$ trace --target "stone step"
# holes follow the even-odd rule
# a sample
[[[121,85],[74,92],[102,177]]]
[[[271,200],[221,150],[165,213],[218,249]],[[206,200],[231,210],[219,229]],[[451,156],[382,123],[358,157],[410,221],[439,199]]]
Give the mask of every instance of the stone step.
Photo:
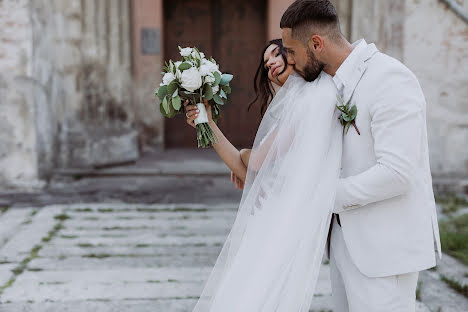
[[[218,254],[197,254],[188,256],[172,255],[157,256],[153,255],[143,256],[130,255],[112,256],[103,258],[91,257],[67,257],[65,254],[65,258],[43,258],[41,257],[33,259],[28,265],[29,269],[38,270],[87,270],[91,269],[95,270],[106,269],[144,268],[159,268],[166,267],[170,268],[179,267],[197,267],[214,266]]]
[[[129,235],[129,233],[109,233],[109,231],[97,237],[93,233],[77,232],[65,232],[70,234],[70,236],[65,235],[60,231],[56,237],[51,241],[57,245],[81,244],[104,245],[135,245],[140,244],[161,245],[168,246],[173,245],[177,246],[196,245],[204,244],[209,245],[215,245],[224,244],[224,243],[228,235],[205,235],[177,236],[171,235],[163,236],[159,236],[155,233],[146,231]]]
[[[182,225],[179,226],[165,229],[151,228],[136,228],[130,227],[110,228],[101,230],[99,229],[90,229],[84,228],[75,230],[66,228],[60,231],[60,235],[65,236],[78,236],[83,238],[88,237],[114,237],[118,238],[129,237],[127,238],[146,236],[144,235],[159,237],[160,239],[173,237],[174,238],[185,238],[193,236],[201,236],[205,237],[210,236],[223,236],[227,237],[230,229],[226,227],[207,227],[198,229],[196,228],[186,228]]]
[[[165,220],[172,221],[195,220],[202,220],[225,219],[234,221],[236,213],[234,210],[212,210],[196,212],[190,211],[177,211],[167,212],[161,211],[153,212],[137,211],[133,210],[129,211],[105,212],[92,211],[90,212],[84,211],[78,212],[75,210],[67,210],[66,213],[72,220],[86,220],[91,221],[114,220],[125,220],[129,221],[140,220]]]
[[[121,299],[109,301],[109,300],[94,301],[90,300],[74,300],[55,302],[37,302],[32,303],[28,302],[2,303],[0,309],[3,312],[90,312],[126,312],[130,311],[135,312],[156,312],[160,311],[169,312],[190,312],[196,303],[196,299],[170,298],[172,299],[144,300],[121,300]]]
[[[124,255],[147,256],[152,256],[156,257],[165,256],[170,256],[189,257],[193,255],[199,255],[203,254],[216,255],[220,253],[222,246],[157,246],[139,245],[118,246],[114,245],[106,246],[67,246],[49,245],[42,248],[39,252],[39,256],[45,258],[58,258],[62,256],[71,257],[85,256],[90,254],[103,255]]]
[[[78,204],[71,204],[61,206],[68,212],[83,212],[89,211],[100,212],[112,210],[112,212],[168,212],[178,212],[182,211],[186,212],[207,211],[222,211],[237,210],[239,206],[238,204],[221,204],[213,204],[209,205],[205,204],[181,203],[153,204],[141,204],[119,203],[93,203],[85,204],[82,203]]]
[[[165,219],[145,220],[146,219],[128,220],[108,219],[99,221],[93,220],[76,220],[78,219],[66,220],[63,224],[65,230],[80,231],[106,231],[119,230],[119,229],[131,231],[142,229],[161,233],[176,232],[181,230],[190,231],[210,230],[211,233],[215,231],[224,233],[232,227],[232,220],[216,218],[217,219],[179,220],[181,219],[169,220]]]

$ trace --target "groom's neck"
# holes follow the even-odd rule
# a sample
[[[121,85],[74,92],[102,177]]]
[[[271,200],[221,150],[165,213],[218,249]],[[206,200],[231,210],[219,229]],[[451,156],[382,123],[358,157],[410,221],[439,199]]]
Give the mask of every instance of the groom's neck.
[[[329,75],[334,76],[341,65],[345,60],[349,56],[353,49],[353,46],[345,39],[337,43],[330,44],[329,50],[326,54],[328,58],[324,61],[325,65],[323,70]]]

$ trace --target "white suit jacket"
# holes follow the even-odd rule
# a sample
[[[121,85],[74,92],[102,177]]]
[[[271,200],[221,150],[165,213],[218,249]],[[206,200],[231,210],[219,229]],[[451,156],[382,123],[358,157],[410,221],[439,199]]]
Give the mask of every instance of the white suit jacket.
[[[356,105],[358,110],[356,124],[362,135],[358,135],[353,127],[344,135],[341,178],[338,184],[337,197],[334,212],[339,214],[345,241],[353,262],[364,275],[371,277],[381,277],[425,270],[436,265],[435,244],[441,257],[438,225],[429,164],[426,122],[426,105],[423,93],[416,77],[410,70],[397,60],[378,51],[374,44],[368,44],[363,39],[353,44],[354,48],[352,52],[340,67],[333,79],[345,103],[350,100],[352,105]]]

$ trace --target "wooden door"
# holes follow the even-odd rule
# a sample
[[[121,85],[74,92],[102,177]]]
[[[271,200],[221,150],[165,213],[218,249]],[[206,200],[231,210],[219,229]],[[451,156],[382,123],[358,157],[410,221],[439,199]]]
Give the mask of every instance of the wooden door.
[[[164,5],[164,59],[180,59],[177,46],[196,46],[208,56],[213,56],[220,65],[220,71],[235,75],[231,83],[232,93],[227,104],[222,109],[222,115],[219,122],[219,126],[228,139],[238,148],[250,147],[255,136],[259,121],[258,109],[247,112],[247,105],[254,96],[253,85],[253,80],[266,40],[266,1],[238,0],[165,0]],[[184,122],[185,117],[181,115],[171,119],[165,119],[165,146],[169,148],[178,147],[197,147],[195,131]]]

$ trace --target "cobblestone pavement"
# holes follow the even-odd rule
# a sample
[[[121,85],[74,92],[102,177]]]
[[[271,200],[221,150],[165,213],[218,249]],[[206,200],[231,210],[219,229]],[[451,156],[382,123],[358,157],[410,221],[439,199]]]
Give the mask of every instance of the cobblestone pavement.
[[[18,208],[5,210],[0,216],[0,284],[3,291],[0,297],[0,312],[35,311],[41,312],[58,311],[133,311],[137,312],[152,311],[178,312],[191,311],[234,220],[237,204],[218,205],[200,204],[82,204],[49,206],[41,208]],[[328,265],[324,262],[311,311],[332,311]],[[439,293],[441,284],[434,283],[438,278],[424,275],[422,279],[426,290],[423,294],[433,300],[432,286]],[[462,311],[460,296],[448,298],[459,308],[451,307],[440,311]],[[418,303],[418,311],[432,311],[424,304]]]

